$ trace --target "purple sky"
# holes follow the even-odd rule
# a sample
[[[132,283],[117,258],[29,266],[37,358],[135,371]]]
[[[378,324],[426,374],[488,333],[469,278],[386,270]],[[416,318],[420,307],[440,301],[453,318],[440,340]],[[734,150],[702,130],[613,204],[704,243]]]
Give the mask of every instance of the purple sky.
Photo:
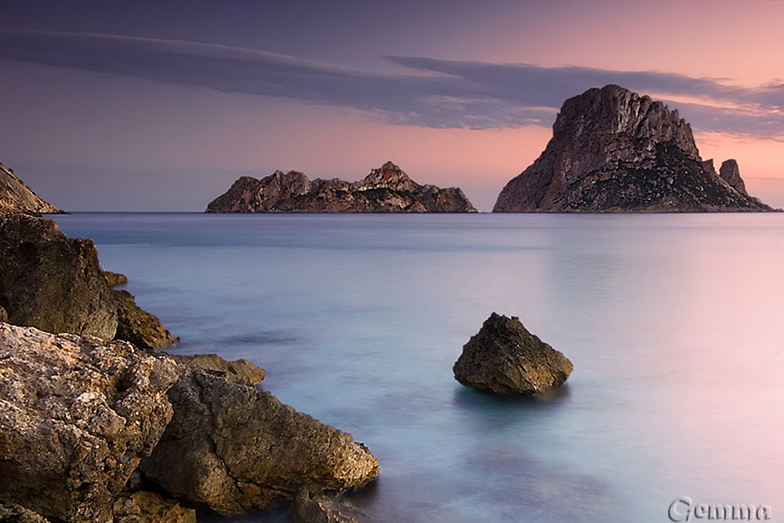
[[[550,127],[563,100],[595,86],[615,83],[664,101],[692,123],[703,158],[737,158],[749,191],[774,206],[784,206],[784,84],[779,73],[784,54],[784,2],[731,0],[662,2],[616,1],[352,1],[70,1],[0,0],[0,158],[40,195],[65,210],[200,211],[241,175],[264,176],[278,169],[303,171],[310,177],[339,177],[354,181],[391,159],[418,182],[461,187],[480,210],[489,210],[502,186],[536,159],[550,137]]]

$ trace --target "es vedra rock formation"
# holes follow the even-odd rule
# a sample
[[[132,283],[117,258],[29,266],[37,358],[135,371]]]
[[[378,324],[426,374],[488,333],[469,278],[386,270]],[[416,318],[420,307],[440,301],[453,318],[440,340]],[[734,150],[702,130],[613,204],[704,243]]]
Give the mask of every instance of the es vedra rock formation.
[[[449,213],[477,212],[462,190],[454,187],[442,189],[432,185],[421,185],[415,182],[395,164],[387,162],[379,169],[374,169],[362,181],[350,182],[339,179],[325,179],[317,178],[311,181],[304,173],[293,171],[286,173],[280,171],[261,179],[241,176],[227,192],[209,203],[206,212],[296,212],[379,213],[387,212],[408,213],[430,212]]]
[[[545,393],[561,385],[567,380],[573,369],[573,363],[561,353],[542,341],[526,329],[517,317],[507,317],[493,312],[483,325],[479,332],[464,345],[462,354],[453,366],[454,378],[462,384],[482,390],[504,395],[537,395]]]
[[[63,211],[55,207],[38,196],[31,190],[14,174],[13,170],[0,163],[0,214],[5,213],[23,213],[36,215],[45,214],[56,214],[63,213]]]
[[[768,211],[774,210],[747,193],[736,162],[730,159],[722,165],[717,175],[712,160],[703,161],[696,146],[690,125],[680,118],[677,110],[671,111],[662,103],[615,85],[594,88],[564,102],[553,126],[553,136],[538,159],[522,173],[507,183],[496,201],[493,212],[657,212]]]

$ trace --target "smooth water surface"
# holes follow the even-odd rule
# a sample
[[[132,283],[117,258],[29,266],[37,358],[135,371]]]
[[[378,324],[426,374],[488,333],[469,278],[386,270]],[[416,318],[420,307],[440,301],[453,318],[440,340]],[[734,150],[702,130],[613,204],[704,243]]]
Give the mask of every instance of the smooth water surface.
[[[695,503],[771,505],[774,522],[784,513],[784,341],[784,214],[658,215],[314,215],[78,214],[55,217],[64,233],[94,238],[104,269],[128,275],[127,289],[183,341],[172,353],[217,353],[228,359],[247,358],[268,370],[263,386],[285,402],[364,441],[381,463],[382,475],[370,488],[352,498],[360,520],[382,523],[575,522],[667,522],[669,505],[680,496],[689,496]],[[558,395],[538,400],[503,399],[469,390],[455,382],[451,368],[465,344],[492,312],[518,316],[526,327],[574,361],[575,371]],[[279,521],[280,515],[246,516],[239,521]]]

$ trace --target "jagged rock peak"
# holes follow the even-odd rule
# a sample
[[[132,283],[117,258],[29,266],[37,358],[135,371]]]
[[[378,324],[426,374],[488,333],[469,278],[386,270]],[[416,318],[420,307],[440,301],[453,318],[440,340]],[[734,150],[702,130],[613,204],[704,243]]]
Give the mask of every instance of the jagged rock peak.
[[[0,213],[20,213],[36,215],[45,214],[56,214],[64,212],[42,199],[26,186],[22,180],[14,174],[13,170],[0,163]]]
[[[734,189],[743,194],[748,194],[746,191],[745,184],[740,175],[739,167],[735,159],[730,159],[723,162],[719,171],[719,176],[733,187]]]
[[[227,192],[214,200],[208,206],[205,212],[477,212],[460,188],[449,188],[441,189],[432,185],[419,185],[396,165],[390,161],[373,170],[361,181],[350,182],[336,178],[327,180],[318,178],[311,181],[302,172],[292,171],[285,173],[280,171],[259,180],[251,177],[240,177]]]
[[[672,212],[701,211],[762,211],[771,209],[718,176],[710,163],[702,161],[689,124],[664,104],[615,85],[609,85],[602,88],[594,88],[565,101],[553,126],[553,136],[540,157],[522,173],[507,184],[498,197],[493,212]]]

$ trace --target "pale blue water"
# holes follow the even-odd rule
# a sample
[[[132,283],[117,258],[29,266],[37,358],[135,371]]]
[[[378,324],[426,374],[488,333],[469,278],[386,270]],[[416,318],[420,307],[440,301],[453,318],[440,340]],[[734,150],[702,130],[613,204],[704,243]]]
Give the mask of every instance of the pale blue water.
[[[377,484],[353,499],[363,521],[399,523],[558,522],[666,522],[669,504],[681,495],[700,503],[770,504],[774,521],[782,521],[784,502],[784,214],[733,215],[293,215],[75,214],[55,217],[64,233],[94,238],[104,269],[126,274],[138,304],[156,315],[182,342],[175,353],[215,352],[228,359],[247,358],[268,370],[264,387],[289,404],[366,442],[383,466]],[[558,396],[535,401],[502,399],[468,390],[454,381],[451,368],[465,344],[492,312],[519,316],[527,328],[573,360],[576,370]],[[243,521],[280,521],[276,514],[239,518]]]

